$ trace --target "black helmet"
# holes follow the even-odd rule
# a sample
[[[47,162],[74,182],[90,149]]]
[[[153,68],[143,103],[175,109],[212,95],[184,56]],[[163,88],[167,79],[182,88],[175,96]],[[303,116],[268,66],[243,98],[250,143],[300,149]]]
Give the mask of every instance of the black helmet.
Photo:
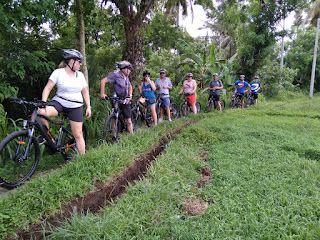
[[[147,70],[146,69],[143,73],[143,76],[150,75],[150,72]]]
[[[118,63],[117,62],[117,66],[120,70],[128,68],[128,69],[132,70],[132,66],[130,62],[126,61],[122,61]]]
[[[166,73],[166,69],[162,68],[161,70],[160,68],[160,73]]]
[[[193,74],[192,73],[188,73],[187,76],[188,77],[193,77]]]
[[[72,49],[63,49],[62,52],[62,57],[64,60],[73,59],[78,59],[82,60],[84,59],[82,55],[78,50]]]

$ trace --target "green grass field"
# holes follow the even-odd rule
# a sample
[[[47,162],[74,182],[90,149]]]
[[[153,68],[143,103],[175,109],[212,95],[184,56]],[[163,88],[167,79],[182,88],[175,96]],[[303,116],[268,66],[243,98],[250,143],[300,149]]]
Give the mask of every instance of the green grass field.
[[[284,101],[269,101],[248,109],[240,109],[228,110],[221,114],[216,112],[194,116],[199,121],[183,129],[167,146],[163,154],[154,161],[145,178],[135,184],[128,187],[126,192],[117,201],[102,209],[99,214],[75,213],[69,223],[64,223],[61,227],[52,229],[52,234],[47,238],[58,239],[290,239],[320,239],[320,163],[320,146],[319,123],[320,97],[316,96],[311,100],[306,97]],[[3,238],[32,222],[36,223],[41,215],[51,216],[60,205],[93,189],[92,184],[94,177],[99,181],[106,181],[132,163],[134,158],[147,151],[166,134],[190,119],[164,123],[152,129],[144,129],[132,135],[125,135],[119,144],[113,145],[102,144],[98,147],[90,149],[86,155],[46,175],[34,179],[18,190],[0,198],[0,232]],[[206,165],[212,168],[210,179],[204,187],[198,188],[197,183],[202,176],[201,171]],[[195,205],[201,203],[201,213],[190,214],[186,208],[186,202]]]

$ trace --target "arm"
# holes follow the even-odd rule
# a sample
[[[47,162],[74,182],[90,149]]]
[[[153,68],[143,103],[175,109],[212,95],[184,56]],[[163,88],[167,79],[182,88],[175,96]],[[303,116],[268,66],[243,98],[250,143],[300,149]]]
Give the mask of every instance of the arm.
[[[51,80],[49,79],[42,93],[42,101],[45,101],[46,102],[48,98],[51,91],[55,85],[55,83]]]
[[[183,85],[182,87],[178,94],[179,94],[179,95],[183,93],[184,89]]]
[[[237,91],[236,86],[234,83],[233,86],[235,90],[236,91]]]
[[[153,91],[155,91],[156,90],[155,83],[152,81],[150,81],[150,84]]]
[[[107,95],[105,93],[105,86],[107,82],[108,84],[108,80],[106,76],[105,78],[101,80],[100,85],[100,95],[103,100]]]
[[[133,88],[131,84],[128,89],[128,93],[131,101],[132,97]]]
[[[193,91],[190,93],[193,94],[195,93],[197,88],[197,84],[195,80],[193,85],[194,85]]]
[[[89,89],[90,88],[86,87],[82,89],[82,94],[87,107],[86,112],[87,119],[88,118],[92,117],[91,116],[91,107],[90,102]]]
[[[140,95],[142,95],[143,90],[142,92],[142,86],[143,82],[141,80],[141,83],[138,88],[139,90]]]
[[[249,83],[247,87],[245,90],[245,92],[249,91],[251,87],[251,85]]]

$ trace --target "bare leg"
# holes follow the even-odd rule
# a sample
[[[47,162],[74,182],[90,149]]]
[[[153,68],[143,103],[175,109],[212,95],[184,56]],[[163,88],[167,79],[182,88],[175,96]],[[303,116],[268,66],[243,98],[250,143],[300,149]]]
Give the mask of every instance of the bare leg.
[[[125,120],[127,124],[127,128],[129,132],[129,133],[133,133],[133,128],[131,118],[126,118]]]
[[[154,125],[157,125],[157,116],[156,112],[155,107],[150,107],[151,114],[154,122]]]
[[[39,114],[43,115],[47,117],[53,117],[58,115],[58,113],[56,109],[52,106],[46,106],[46,108],[38,108],[40,109],[36,112]],[[49,129],[49,124],[47,120],[43,118],[39,117],[40,121]]]
[[[192,109],[194,114],[197,114],[197,111],[196,104],[191,104]]]
[[[221,111],[221,106],[220,101],[216,101],[216,106],[217,104],[218,111]]]
[[[83,137],[82,128],[83,124],[82,122],[78,122],[72,121],[70,119],[70,122],[72,133],[76,141],[76,145],[78,150],[81,155],[84,155],[85,153],[85,142]]]
[[[166,112],[169,120],[170,118],[171,120],[170,109],[169,107],[166,107]]]

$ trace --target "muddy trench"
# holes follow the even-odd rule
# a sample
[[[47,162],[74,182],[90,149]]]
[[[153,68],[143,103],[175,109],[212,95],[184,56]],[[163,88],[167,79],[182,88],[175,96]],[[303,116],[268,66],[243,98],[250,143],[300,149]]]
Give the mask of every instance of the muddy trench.
[[[176,135],[180,134],[181,130],[198,121],[198,119],[184,123],[172,132],[167,134],[160,140],[158,144],[152,147],[149,152],[145,153],[138,157],[136,157],[132,165],[128,167],[121,173],[108,182],[95,184],[95,190],[88,192],[85,196],[77,197],[68,204],[60,208],[55,215],[49,218],[43,217],[39,219],[40,224],[33,224],[23,228],[16,232],[18,239],[43,239],[44,230],[45,228],[45,236],[49,236],[52,226],[57,227],[61,226],[61,222],[68,221],[75,212],[85,212],[89,211],[92,213],[99,213],[100,209],[108,205],[109,202],[121,197],[129,183],[134,185],[134,182],[139,180],[146,175],[149,167],[161,153],[165,151],[167,145]],[[14,239],[17,237],[10,236],[9,239]]]

